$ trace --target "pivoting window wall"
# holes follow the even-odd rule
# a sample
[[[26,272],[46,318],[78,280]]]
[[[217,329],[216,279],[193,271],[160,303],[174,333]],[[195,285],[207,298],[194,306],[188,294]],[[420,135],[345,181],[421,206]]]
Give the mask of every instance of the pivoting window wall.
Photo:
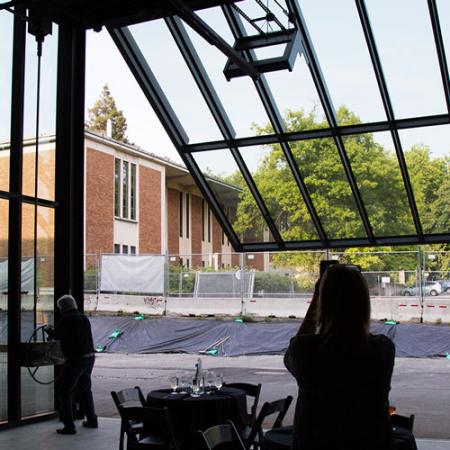
[[[444,25],[450,18],[449,4],[441,0],[402,0],[395,2],[372,0],[294,0],[270,1],[245,0],[193,11],[176,0],[170,2],[174,16],[117,28],[109,27],[109,32],[227,234],[235,249],[244,251],[279,250],[448,242],[450,235],[450,202],[445,201],[449,185],[450,99],[448,60],[450,36]]]

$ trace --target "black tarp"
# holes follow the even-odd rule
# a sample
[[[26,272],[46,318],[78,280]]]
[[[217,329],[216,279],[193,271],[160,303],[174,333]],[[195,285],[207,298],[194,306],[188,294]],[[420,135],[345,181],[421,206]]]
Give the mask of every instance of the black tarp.
[[[90,318],[93,332],[95,346],[103,347],[107,352],[130,353],[165,353],[170,352],[199,353],[215,348],[220,356],[233,356],[267,354],[280,354],[286,349],[290,339],[297,331],[299,323],[294,321],[280,322],[241,323],[230,320],[212,320],[164,318],[136,320],[132,317],[110,317],[99,316]],[[388,335],[395,344],[397,357],[431,357],[446,356],[450,351],[450,325],[400,324],[393,325],[373,322],[371,328],[372,333]],[[33,315],[29,312],[22,312],[22,340],[27,341],[33,330]],[[0,311],[0,344],[7,344],[7,320],[5,311]],[[109,338],[117,330],[121,331],[118,338]]]
[[[231,321],[184,319],[157,319],[135,320],[129,317],[92,317],[91,321],[96,345],[105,346],[105,351],[125,353],[151,353],[174,352],[197,353],[216,348],[220,356],[233,356],[267,354],[280,354],[286,349],[290,339],[297,331],[299,324],[295,322],[257,323],[242,323]],[[384,334],[390,337],[395,344],[397,357],[429,357],[446,356],[450,351],[450,327],[446,325],[406,324],[391,325],[383,323],[372,323],[371,332],[377,334]],[[117,329],[123,332],[117,339],[108,338]]]

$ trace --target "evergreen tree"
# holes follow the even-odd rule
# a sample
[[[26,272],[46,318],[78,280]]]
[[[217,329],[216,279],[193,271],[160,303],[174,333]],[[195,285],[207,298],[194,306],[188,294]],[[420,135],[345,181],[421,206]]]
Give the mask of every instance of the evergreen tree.
[[[89,120],[87,124],[88,130],[95,131],[101,131],[106,132],[107,128],[107,121],[111,119],[112,129],[112,138],[120,142],[128,143],[128,139],[126,135],[127,123],[122,110],[117,109],[115,101],[110,92],[108,85],[106,83],[102,89],[99,99],[94,103],[93,107],[89,109]]]

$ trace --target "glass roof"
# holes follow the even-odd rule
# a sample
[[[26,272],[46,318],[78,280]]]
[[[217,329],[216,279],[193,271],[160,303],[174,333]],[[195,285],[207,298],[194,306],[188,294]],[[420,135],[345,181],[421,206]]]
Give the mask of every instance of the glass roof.
[[[450,242],[450,88],[448,62],[450,35],[444,24],[450,17],[448,2],[441,0],[341,0],[243,0],[197,11],[180,8],[179,15],[109,31],[144,93],[236,250],[276,250],[442,242]]]

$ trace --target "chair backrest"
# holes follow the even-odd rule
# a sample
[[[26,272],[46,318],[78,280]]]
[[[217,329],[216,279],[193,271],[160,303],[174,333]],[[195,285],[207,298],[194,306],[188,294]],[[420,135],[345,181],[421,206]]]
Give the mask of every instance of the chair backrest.
[[[246,446],[247,448],[254,442],[257,435],[262,436],[262,425],[266,417],[276,413],[278,414],[273,423],[272,428],[278,428],[282,426],[282,423],[285,416],[293,399],[290,395],[285,398],[271,402],[265,402],[258,415],[253,425],[246,441]]]
[[[413,414],[409,416],[405,416],[394,414],[390,416],[391,420],[391,422],[394,426],[398,426],[406,429],[412,432],[414,427],[415,415]]]
[[[124,430],[127,435],[129,442],[138,443],[139,441],[139,433],[142,432],[132,425],[137,422],[142,422],[145,431],[144,435],[157,435],[162,437],[167,443],[168,448],[178,449],[178,445],[176,440],[174,427],[168,408],[144,407],[121,407],[121,416],[124,423]]]
[[[224,424],[221,424],[211,427],[204,432],[200,431],[197,432],[202,448],[206,450],[211,450],[221,448],[226,448],[230,450],[245,450],[245,447],[232,421],[228,421]]]
[[[256,385],[248,383],[227,383],[226,386],[228,387],[235,388],[243,390],[246,394],[246,396],[253,397],[254,399],[252,404],[250,408],[250,414],[248,414],[248,423],[251,427],[255,421],[256,417],[256,413],[260,395],[262,385],[260,383]]]
[[[137,385],[133,388],[129,388],[119,391],[112,391],[111,395],[119,411],[121,407],[128,406],[145,406],[145,399],[140,388]]]

